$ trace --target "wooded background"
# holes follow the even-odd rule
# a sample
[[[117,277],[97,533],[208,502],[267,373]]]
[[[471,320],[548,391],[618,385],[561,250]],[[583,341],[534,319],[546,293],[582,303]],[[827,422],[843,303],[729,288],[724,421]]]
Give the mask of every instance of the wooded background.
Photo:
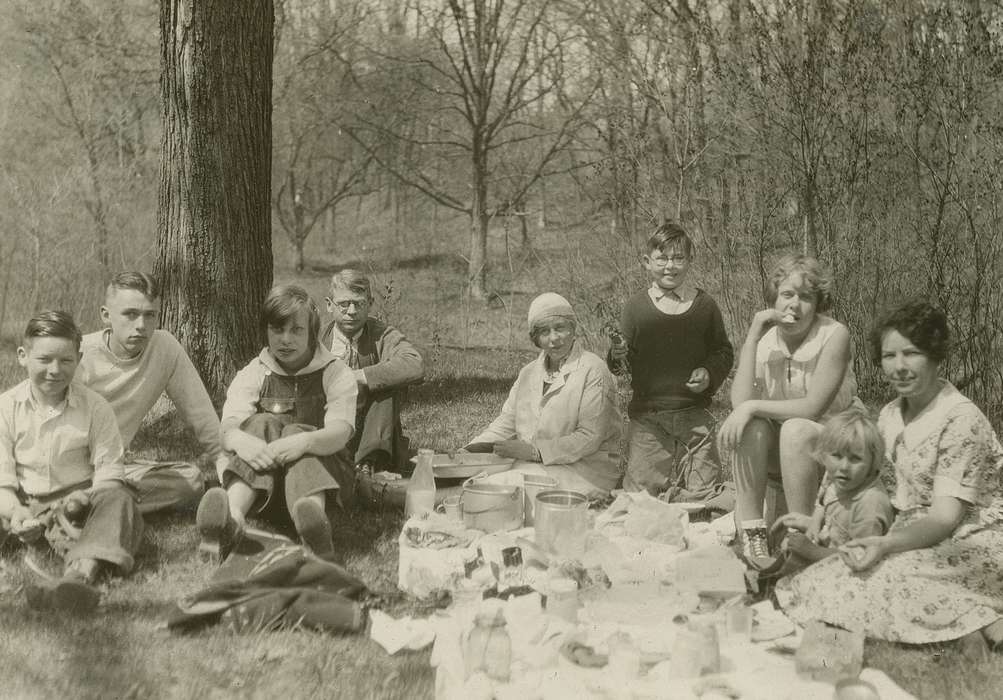
[[[270,186],[269,227],[282,260],[299,270],[363,255],[390,261],[420,253],[449,253],[463,262],[457,276],[473,299],[491,300],[493,236],[529,251],[543,232],[558,232],[569,261],[555,267],[554,280],[601,324],[615,317],[623,298],[638,287],[638,249],[656,221],[677,218],[695,234],[702,285],[719,300],[736,344],[761,300],[764,276],[779,253],[795,249],[818,256],[835,272],[837,317],[851,327],[864,392],[878,380],[867,368],[864,339],[876,312],[907,297],[925,296],[948,311],[957,342],[947,373],[996,420],[1003,414],[1003,295],[1001,214],[1003,7],[976,0],[308,0],[255,1],[255,7],[274,7],[247,36],[272,42]],[[119,268],[153,268],[158,260],[158,200],[164,218],[161,10],[147,0],[16,0],[0,7],[0,331],[12,338],[29,310],[55,306],[91,319],[106,278]],[[230,85],[265,71],[247,68],[260,47],[247,40],[246,61],[217,63]],[[215,7],[217,18],[244,9],[239,1],[163,0],[161,8]],[[270,250],[239,262],[237,275],[268,281]],[[584,256],[604,261],[605,275],[582,274],[572,261]],[[248,165],[214,156],[220,171],[239,182]],[[232,39],[235,25],[219,21],[215,30]],[[252,119],[236,107],[229,120]]]

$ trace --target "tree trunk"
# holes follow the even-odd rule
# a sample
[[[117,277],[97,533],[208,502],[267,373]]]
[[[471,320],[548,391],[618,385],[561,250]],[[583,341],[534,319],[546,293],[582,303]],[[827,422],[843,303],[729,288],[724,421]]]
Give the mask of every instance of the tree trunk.
[[[487,244],[489,218],[487,210],[488,178],[487,153],[478,148],[479,144],[475,141],[472,160],[473,180],[473,196],[470,212],[470,226],[471,236],[468,272],[470,296],[475,299],[487,300],[486,280]]]
[[[273,280],[270,221],[271,89],[274,15],[272,0],[160,0],[163,135],[158,217],[158,257],[156,271],[163,285],[163,324],[182,341],[214,400],[220,402],[235,371],[256,353],[261,345],[256,322],[261,302]]]

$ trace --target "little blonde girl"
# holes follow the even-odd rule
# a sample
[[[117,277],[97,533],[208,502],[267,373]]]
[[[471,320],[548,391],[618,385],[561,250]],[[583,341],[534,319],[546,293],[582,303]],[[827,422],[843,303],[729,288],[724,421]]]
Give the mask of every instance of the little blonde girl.
[[[835,554],[841,546],[852,540],[872,535],[884,535],[895,518],[890,501],[878,475],[884,458],[884,445],[876,424],[862,409],[851,408],[835,415],[826,422],[816,444],[814,458],[824,466],[826,472],[812,516],[796,513],[787,514],[778,520],[774,528],[784,527],[788,528],[787,549],[793,555],[784,567],[784,573]]]

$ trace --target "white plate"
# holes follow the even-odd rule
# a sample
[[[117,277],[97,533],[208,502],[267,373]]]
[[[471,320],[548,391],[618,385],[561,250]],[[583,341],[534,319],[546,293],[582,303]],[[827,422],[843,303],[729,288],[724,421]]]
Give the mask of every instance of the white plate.
[[[493,474],[509,470],[514,462],[514,458],[505,458],[489,453],[459,453],[454,455],[444,454],[435,454],[433,460],[433,470],[435,478],[468,478],[482,473]],[[417,458],[413,457],[410,461],[415,463]]]

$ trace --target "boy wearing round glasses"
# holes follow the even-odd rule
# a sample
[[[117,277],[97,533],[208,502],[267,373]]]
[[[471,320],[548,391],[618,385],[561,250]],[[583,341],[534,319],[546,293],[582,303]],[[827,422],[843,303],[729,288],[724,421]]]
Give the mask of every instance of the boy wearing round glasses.
[[[353,452],[356,466],[370,472],[388,470],[401,472],[408,465],[408,441],[402,430],[400,415],[403,388],[423,380],[423,361],[417,350],[400,331],[368,315],[372,302],[371,282],[361,271],[345,269],[333,274],[326,306],[333,320],[324,328],[321,342],[354,371],[358,392],[355,433],[347,448]]]
[[[716,421],[707,409],[712,397],[731,369],[734,350],[727,336],[719,308],[711,296],[688,281],[693,255],[693,244],[685,229],[675,223],[664,223],[649,237],[642,263],[651,280],[651,286],[628,299],[620,319],[624,342],[613,345],[609,357],[612,370],[625,361],[629,364],[633,394],[629,407],[628,460],[623,486],[627,490],[644,490],[672,501],[703,501],[715,494],[720,477],[720,465],[713,436]]]

